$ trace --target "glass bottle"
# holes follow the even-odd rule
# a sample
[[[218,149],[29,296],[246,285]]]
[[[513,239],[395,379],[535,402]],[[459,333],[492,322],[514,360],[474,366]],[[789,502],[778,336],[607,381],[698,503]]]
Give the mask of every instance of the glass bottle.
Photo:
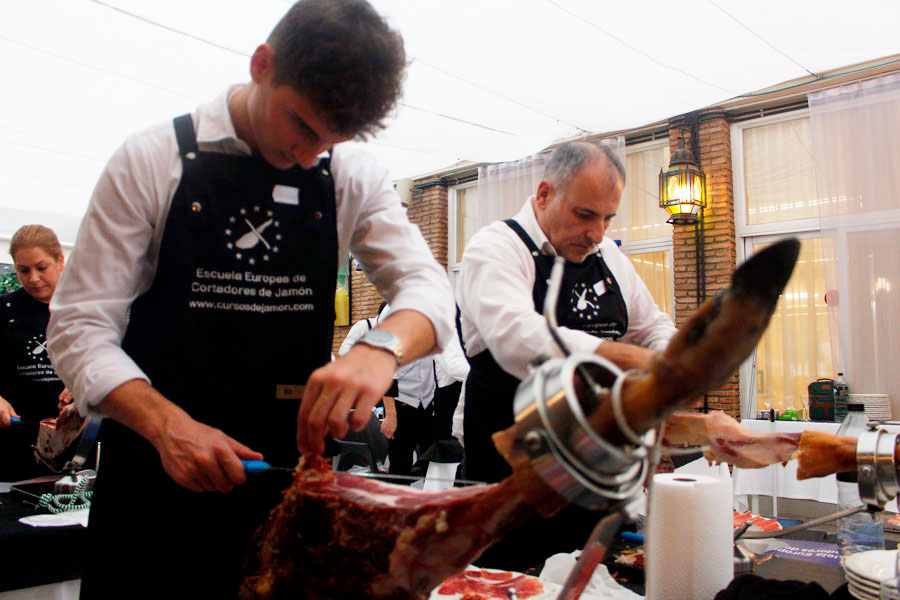
[[[837,520],[837,534],[839,550],[842,556],[863,551],[884,549],[884,528],[881,513],[874,514],[865,511]],[[838,511],[863,504],[859,495],[857,477],[857,471],[837,474]],[[857,437],[869,427],[863,404],[847,404],[847,415],[838,430],[837,435]]]

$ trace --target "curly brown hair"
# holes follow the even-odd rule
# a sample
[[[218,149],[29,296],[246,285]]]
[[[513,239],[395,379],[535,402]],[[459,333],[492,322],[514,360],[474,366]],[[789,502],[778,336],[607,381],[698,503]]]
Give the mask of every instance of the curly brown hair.
[[[397,103],[401,94],[406,62],[402,37],[388,25],[366,0],[300,0],[294,4],[274,28],[267,41],[273,47],[275,71],[273,82],[278,85],[286,84],[303,94],[324,114],[332,127],[340,134],[364,139],[384,127],[384,119]]]

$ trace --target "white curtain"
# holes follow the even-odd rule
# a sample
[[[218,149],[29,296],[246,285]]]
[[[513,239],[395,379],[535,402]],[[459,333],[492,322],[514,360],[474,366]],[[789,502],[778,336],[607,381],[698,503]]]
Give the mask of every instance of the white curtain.
[[[900,75],[894,74],[809,94],[810,119],[825,264],[828,310],[835,370],[844,372],[852,393],[886,393],[891,397],[894,417],[900,417],[900,370],[896,366],[900,360]]]
[[[525,201],[536,192],[537,186],[543,176],[545,165],[550,155],[548,151],[514,161],[480,167],[478,173],[478,211],[476,228],[478,229],[495,221],[509,218],[518,213]],[[601,140],[600,143],[609,144],[614,148],[624,164],[624,135],[613,138]]]

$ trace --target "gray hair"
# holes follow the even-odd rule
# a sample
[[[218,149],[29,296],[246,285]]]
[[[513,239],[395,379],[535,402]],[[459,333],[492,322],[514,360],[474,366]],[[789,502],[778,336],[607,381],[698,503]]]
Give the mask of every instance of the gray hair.
[[[553,151],[545,167],[543,178],[548,181],[556,188],[563,190],[568,187],[573,177],[585,166],[605,157],[609,164],[614,167],[624,186],[625,180],[625,169],[620,158],[608,145],[577,141],[564,143]]]

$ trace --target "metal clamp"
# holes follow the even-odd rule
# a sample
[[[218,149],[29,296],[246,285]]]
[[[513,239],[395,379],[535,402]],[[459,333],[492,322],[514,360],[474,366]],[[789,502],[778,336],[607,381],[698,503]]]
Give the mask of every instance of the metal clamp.
[[[869,429],[859,435],[857,445],[857,461],[858,487],[861,500],[868,505],[881,508],[900,493],[900,483],[897,476],[897,466],[895,462],[895,451],[900,433],[890,433],[874,425]]]
[[[639,492],[648,470],[647,447],[652,445],[655,436],[652,430],[644,436],[642,445],[617,447],[600,437],[589,424],[587,416],[595,411],[599,403],[609,401],[611,387],[624,375],[620,369],[604,358],[591,354],[573,354],[563,359],[549,360],[534,371],[518,387],[514,401],[518,439],[526,449],[535,470],[545,483],[572,502],[593,509],[606,507],[610,501],[624,500]],[[575,391],[576,372],[589,369],[592,380],[608,393],[598,395],[586,388],[580,396]]]

